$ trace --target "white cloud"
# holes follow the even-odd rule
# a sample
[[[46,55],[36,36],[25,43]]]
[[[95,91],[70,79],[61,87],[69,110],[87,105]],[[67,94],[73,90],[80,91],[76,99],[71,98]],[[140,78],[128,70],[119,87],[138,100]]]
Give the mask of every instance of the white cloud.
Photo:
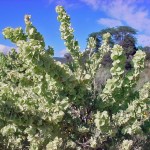
[[[48,3],[51,4],[55,1],[53,0],[49,0]]]
[[[78,3],[81,2],[91,7],[92,9],[97,10],[103,11],[107,16],[107,18],[101,18],[97,20],[98,23],[107,27],[112,27],[116,26],[125,25],[130,26],[138,30],[139,34],[137,35],[138,43],[139,44],[145,46],[147,45],[150,46],[149,42],[150,40],[150,10],[149,10],[145,7],[150,4],[150,1],[146,0],[125,0],[127,1],[121,0],[78,0],[80,1],[72,0],[56,0],[58,1],[53,0],[49,0],[49,4],[54,3],[57,5],[62,5],[66,8],[72,8],[80,4]],[[61,52],[62,53],[61,56],[65,53]]]
[[[97,22],[107,26],[108,27],[115,25],[123,25],[120,23],[123,23],[125,25],[130,26],[138,30],[140,34],[138,37],[138,42],[143,42],[142,46],[143,45],[149,45],[150,29],[150,11],[144,6],[149,4],[147,0],[125,0],[127,1],[121,0],[116,0],[110,1],[112,0],[106,0],[102,2],[102,0],[79,0],[81,1],[88,5],[89,5],[94,9],[100,10],[104,12],[109,18],[100,18]]]
[[[95,10],[100,10],[104,12],[108,17],[109,18],[100,18],[98,21],[98,23],[102,23],[104,25],[108,26],[118,25],[122,25],[122,23],[123,23],[128,26],[130,26],[136,29],[140,32],[142,32],[150,35],[150,11],[144,6],[150,4],[150,2],[146,0],[104,0],[78,0],[80,1],[72,0],[56,0],[58,1],[52,0],[48,0],[50,4],[53,3],[57,4],[58,5],[62,5],[66,8],[74,7],[80,4],[78,3],[81,2],[87,5],[92,7]]]
[[[54,0],[49,0],[48,3],[50,4],[54,3],[56,5],[60,5],[64,7],[65,7],[65,9],[69,8],[73,8],[79,5],[78,4],[75,0],[69,1],[71,0],[56,0],[58,1]]]
[[[103,1],[99,0],[80,0],[80,1],[85,3],[90,6],[92,6],[92,8],[96,10],[97,8],[98,10],[100,3]]]
[[[13,48],[5,45],[0,44],[0,52],[4,52],[2,53],[6,54]]]
[[[59,54],[60,57],[64,57],[64,53],[65,54],[68,52],[66,51],[68,50],[64,49],[60,51]]]
[[[58,0],[56,3],[56,5],[60,5],[66,7],[64,8],[68,8],[72,7],[73,4],[68,2],[66,1],[68,0]]]
[[[126,1],[120,0],[116,0],[106,6],[105,7],[104,11],[111,17],[115,19],[117,19],[124,22],[125,24],[137,29],[138,31],[143,32],[149,32],[150,34],[150,26],[149,28],[150,21],[149,14],[148,10],[147,10],[143,8],[138,5],[137,6],[137,1],[136,4],[134,0],[131,1],[127,0]]]
[[[150,35],[147,35],[141,34],[137,36],[138,41],[139,45],[146,46],[150,46]]]
[[[121,21],[115,19],[107,18],[102,18],[98,20],[98,23],[104,25],[108,27],[112,27],[119,26],[123,25]]]

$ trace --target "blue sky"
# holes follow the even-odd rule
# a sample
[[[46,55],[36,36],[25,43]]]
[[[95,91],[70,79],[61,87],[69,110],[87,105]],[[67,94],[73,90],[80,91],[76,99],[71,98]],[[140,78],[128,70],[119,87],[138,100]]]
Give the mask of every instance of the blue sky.
[[[138,34],[137,37],[138,41],[138,45],[144,45],[150,46],[150,0],[0,0],[0,32],[1,30],[0,37],[0,51],[9,52],[10,48],[16,46],[3,38],[2,31],[5,27],[11,27],[15,28],[21,26],[24,30],[24,15],[29,13],[32,17],[32,23],[36,26],[38,30],[44,37],[46,44],[52,46],[55,50],[55,56],[62,56],[66,51],[64,44],[60,37],[59,27],[59,23],[57,20],[57,15],[55,11],[56,5],[60,5],[64,6],[67,12],[71,17],[72,28],[73,27],[75,31],[75,37],[79,42],[81,51],[86,47],[86,40],[88,36],[91,32],[95,32],[108,27],[113,27],[123,25],[127,25],[132,27],[138,30]]]

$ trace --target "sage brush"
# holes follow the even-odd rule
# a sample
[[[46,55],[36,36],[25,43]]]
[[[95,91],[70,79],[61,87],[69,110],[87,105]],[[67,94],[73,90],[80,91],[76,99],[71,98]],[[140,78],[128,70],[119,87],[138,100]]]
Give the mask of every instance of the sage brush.
[[[138,50],[132,59],[133,69],[127,72],[125,70],[125,63],[126,59],[124,51],[120,45],[114,45],[113,49],[109,46],[108,42],[111,37],[109,33],[103,35],[103,43],[96,53],[93,53],[96,43],[94,38],[89,38],[88,48],[90,51],[83,64],[83,54],[80,50],[78,42],[74,37],[73,32],[73,28],[71,27],[70,18],[62,6],[57,6],[56,10],[58,14],[58,21],[60,21],[60,28],[61,36],[65,43],[66,47],[74,60],[63,65],[53,59],[54,51],[52,47],[47,48],[43,37],[32,24],[30,15],[25,15],[25,23],[26,27],[25,31],[20,27],[15,29],[11,28],[4,28],[3,33],[5,38],[16,44],[18,52],[13,49],[8,55],[0,54],[0,135],[1,145],[9,149],[20,149],[27,148],[30,150],[69,150],[74,149],[93,150],[98,148],[109,149],[130,150],[134,145],[134,137],[139,135],[147,139],[150,134],[150,82],[146,83],[140,90],[134,90],[140,74],[144,67],[145,52]],[[98,70],[101,65],[102,58],[107,52],[111,52],[112,66],[110,71],[112,77],[108,79],[104,88],[101,92],[96,88],[95,77]]]

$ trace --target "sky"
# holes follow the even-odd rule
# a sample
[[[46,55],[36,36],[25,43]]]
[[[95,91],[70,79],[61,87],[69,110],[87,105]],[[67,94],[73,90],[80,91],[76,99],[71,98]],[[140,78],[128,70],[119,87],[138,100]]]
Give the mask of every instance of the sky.
[[[75,39],[79,41],[80,49],[82,52],[86,46],[86,40],[89,34],[93,32],[97,32],[108,27],[115,27],[123,25],[130,26],[134,28],[138,31],[137,38],[137,44],[140,46],[150,46],[150,0],[0,0],[0,51],[7,53],[12,47],[16,46],[8,40],[4,39],[2,32],[4,28],[9,27],[15,28],[20,27],[25,28],[24,19],[24,15],[28,14],[32,16],[31,20],[33,24],[43,36],[45,40],[47,46],[49,45],[53,47],[55,51],[55,56],[59,57],[63,57],[64,53],[66,53],[66,49],[64,45],[64,41],[62,40],[60,35],[59,28],[60,23],[57,20],[57,14],[54,8],[58,5],[64,6],[65,9],[71,18],[71,23],[74,30]]]

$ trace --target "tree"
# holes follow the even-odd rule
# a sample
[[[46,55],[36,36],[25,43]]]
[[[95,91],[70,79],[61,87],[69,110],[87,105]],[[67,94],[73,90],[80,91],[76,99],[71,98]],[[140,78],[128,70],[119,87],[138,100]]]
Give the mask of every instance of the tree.
[[[96,48],[98,49],[102,43],[102,38],[103,34],[107,33],[107,32],[111,34],[111,40],[109,42],[110,46],[113,46],[114,44],[118,44],[122,46],[124,49],[128,49],[130,47],[135,48],[136,40],[135,36],[137,32],[136,30],[128,26],[117,26],[119,27],[108,28],[104,29],[99,32],[94,32],[89,35],[89,37],[92,37],[96,39]]]
[[[42,36],[32,24],[30,20],[30,16],[25,16],[25,20],[26,28],[25,32],[20,28],[13,29],[7,28],[3,30],[4,37],[16,44],[19,51],[18,53],[13,50],[6,56],[2,54],[0,56],[0,138],[0,144],[6,149],[23,149],[27,148],[31,150],[74,150],[79,149],[83,150],[110,149],[128,150],[136,146],[138,148],[143,146],[136,143],[139,135],[143,138],[143,143],[148,141],[150,121],[150,105],[150,83],[146,83],[138,92],[135,88],[140,72],[143,71],[145,54],[143,51],[137,51],[133,58],[133,69],[126,73],[125,70],[125,57],[124,52],[121,46],[115,44],[112,49],[108,43],[110,37],[110,33],[104,34],[102,44],[97,53],[91,53],[86,61],[84,66],[82,65],[83,53],[80,52],[78,42],[74,39],[73,30],[70,23],[70,19],[63,7],[57,5],[56,10],[58,14],[58,19],[61,23],[60,28],[62,38],[65,42],[65,44],[73,59],[72,61],[65,64],[61,64],[53,59],[53,50],[50,46],[47,51],[46,45]],[[102,58],[107,51],[111,51],[112,67],[110,71],[112,78],[108,80],[104,88],[100,93],[95,87],[95,77],[97,70],[101,64]],[[88,45],[89,49],[93,49],[95,45],[94,39],[90,37]]]
[[[95,51],[98,51],[98,48],[101,46],[102,42],[102,38],[103,34],[107,33],[107,32],[111,34],[111,37],[108,43],[109,43],[109,44],[112,48],[114,44],[118,44],[122,46],[125,51],[126,56],[130,59],[129,56],[133,56],[135,53],[137,49],[136,46],[136,40],[135,36],[137,32],[136,30],[128,26],[117,26],[119,27],[108,28],[104,29],[99,32],[94,32],[89,35],[89,37],[93,37],[96,41],[96,47]],[[112,63],[110,58],[110,54],[111,53],[107,54],[103,60],[103,65],[106,65],[110,63],[110,64]],[[126,69],[131,69],[131,65],[129,59],[126,63]]]

